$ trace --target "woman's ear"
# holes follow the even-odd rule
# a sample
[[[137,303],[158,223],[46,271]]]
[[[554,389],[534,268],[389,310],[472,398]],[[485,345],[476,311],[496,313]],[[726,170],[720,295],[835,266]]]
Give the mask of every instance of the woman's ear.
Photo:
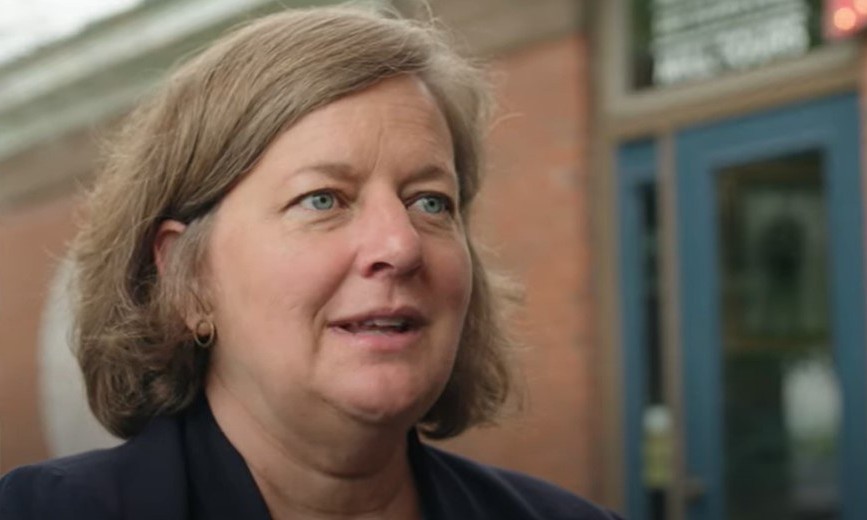
[[[157,270],[160,277],[164,276],[168,260],[171,250],[175,243],[177,238],[186,230],[187,225],[175,220],[167,220],[162,222],[156,234],[153,247],[153,253]]]

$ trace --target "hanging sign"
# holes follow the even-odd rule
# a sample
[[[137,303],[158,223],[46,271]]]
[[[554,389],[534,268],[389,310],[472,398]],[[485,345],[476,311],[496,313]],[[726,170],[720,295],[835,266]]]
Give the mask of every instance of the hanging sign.
[[[655,85],[668,85],[685,81],[715,77],[725,72],[753,68],[776,60],[801,56],[811,48],[809,25],[811,12],[810,5],[804,0],[638,0],[635,11],[639,44],[646,42],[652,62],[651,82]]]

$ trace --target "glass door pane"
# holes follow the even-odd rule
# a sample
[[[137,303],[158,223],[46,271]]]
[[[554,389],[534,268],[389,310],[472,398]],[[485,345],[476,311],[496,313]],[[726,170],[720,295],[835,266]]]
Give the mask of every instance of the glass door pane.
[[[659,232],[657,221],[657,196],[655,184],[648,183],[639,187],[637,193],[641,215],[640,244],[641,280],[641,309],[643,313],[642,350],[643,393],[642,426],[642,480],[647,520],[666,520],[666,494],[672,478],[672,422],[669,410],[664,398],[660,319],[660,297],[658,255]]]
[[[814,520],[840,518],[840,494],[838,465],[840,426],[840,389],[833,361],[830,327],[828,259],[828,225],[820,151],[807,151],[779,158],[731,166],[719,171],[717,178],[722,370],[724,477],[727,518],[741,520],[772,518]]]

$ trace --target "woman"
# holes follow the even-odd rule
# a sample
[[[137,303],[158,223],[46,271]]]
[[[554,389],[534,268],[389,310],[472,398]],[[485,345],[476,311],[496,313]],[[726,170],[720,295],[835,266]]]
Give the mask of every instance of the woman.
[[[470,205],[478,188],[487,99],[481,72],[455,55],[432,28],[349,8],[286,11],[238,29],[174,73],[159,93],[130,117],[91,196],[87,220],[73,248],[77,269],[76,347],[94,414],[112,433],[130,440],[119,447],[17,469],[0,481],[0,518],[161,518],[604,519],[617,518],[560,489],[525,476],[480,465],[423,445],[417,434],[446,439],[493,417],[508,395],[507,342],[498,323],[490,286],[465,232]]]

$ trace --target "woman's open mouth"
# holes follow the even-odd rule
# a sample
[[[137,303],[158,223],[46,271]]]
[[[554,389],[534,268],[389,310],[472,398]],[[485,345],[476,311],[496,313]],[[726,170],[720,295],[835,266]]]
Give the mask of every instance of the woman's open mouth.
[[[374,318],[361,321],[343,323],[337,326],[351,333],[379,333],[383,334],[394,333],[404,333],[418,328],[418,324],[415,320],[408,318]]]
[[[375,350],[392,351],[401,350],[409,347],[415,343],[418,338],[419,332],[428,322],[420,312],[412,308],[402,308],[394,310],[378,310],[370,312],[366,312],[331,322],[330,327],[337,332],[348,335],[354,344],[371,348]]]

